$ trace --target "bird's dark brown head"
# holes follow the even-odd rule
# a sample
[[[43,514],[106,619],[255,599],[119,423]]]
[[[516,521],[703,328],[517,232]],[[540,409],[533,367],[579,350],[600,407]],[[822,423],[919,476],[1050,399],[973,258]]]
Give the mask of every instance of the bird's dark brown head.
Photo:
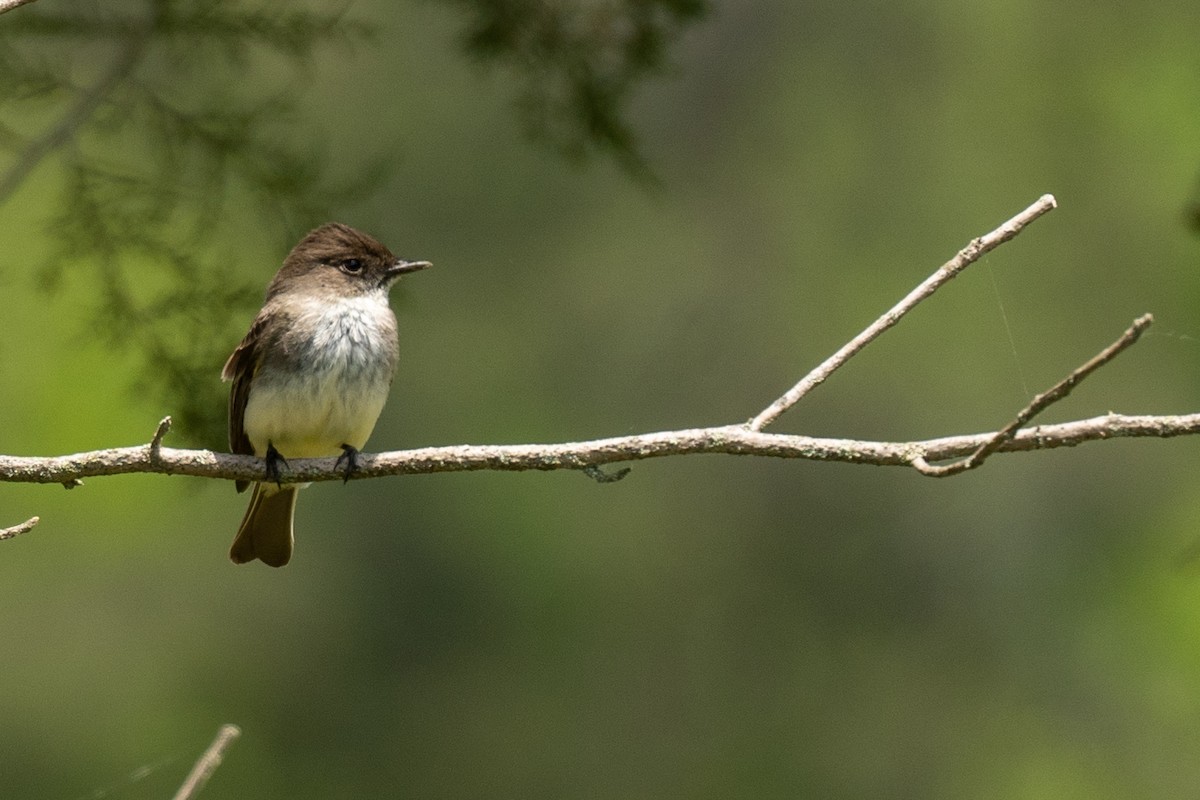
[[[345,297],[376,292],[386,292],[400,275],[430,266],[428,262],[419,261],[413,262],[396,258],[389,249],[372,236],[341,223],[328,223],[309,232],[290,252],[268,288],[268,299],[282,292],[327,293]]]

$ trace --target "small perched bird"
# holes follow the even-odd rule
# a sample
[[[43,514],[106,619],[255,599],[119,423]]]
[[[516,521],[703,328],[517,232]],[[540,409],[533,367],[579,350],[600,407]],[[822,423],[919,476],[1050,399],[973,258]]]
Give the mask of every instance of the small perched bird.
[[[429,267],[429,262],[400,260],[375,238],[343,224],[329,223],[309,232],[290,253],[268,287],[264,306],[224,366],[221,379],[232,382],[228,413],[230,447],[234,454],[254,454],[267,460],[264,480],[255,484],[251,500],[229,554],[236,564],[258,559],[275,568],[287,564],[293,552],[293,518],[297,491],[307,484],[281,484],[280,467],[289,458],[338,456],[348,479],[386,401],[398,360],[397,324],[388,300],[389,288],[402,275]],[[237,481],[237,491],[243,492],[250,482]]]

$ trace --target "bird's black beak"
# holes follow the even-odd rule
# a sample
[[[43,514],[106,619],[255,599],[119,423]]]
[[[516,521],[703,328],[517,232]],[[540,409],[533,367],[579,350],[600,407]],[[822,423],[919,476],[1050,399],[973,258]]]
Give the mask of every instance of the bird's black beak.
[[[400,259],[388,269],[387,274],[388,278],[393,279],[405,274],[418,271],[432,266],[430,262],[424,261],[407,261]]]

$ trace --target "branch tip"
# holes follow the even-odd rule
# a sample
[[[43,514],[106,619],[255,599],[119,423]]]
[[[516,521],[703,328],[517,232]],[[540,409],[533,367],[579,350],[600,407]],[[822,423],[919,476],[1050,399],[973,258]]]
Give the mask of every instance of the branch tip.
[[[149,446],[152,451],[156,451],[160,449],[162,440],[170,430],[172,425],[172,418],[168,415],[161,420],[156,429]]]
[[[226,724],[221,727],[212,743],[196,762],[184,783],[174,796],[173,800],[190,800],[198,795],[213,773],[220,764],[228,748],[241,734],[240,728],[232,724]]]
[[[32,0],[0,0],[0,14],[10,11],[16,8],[34,1]]]

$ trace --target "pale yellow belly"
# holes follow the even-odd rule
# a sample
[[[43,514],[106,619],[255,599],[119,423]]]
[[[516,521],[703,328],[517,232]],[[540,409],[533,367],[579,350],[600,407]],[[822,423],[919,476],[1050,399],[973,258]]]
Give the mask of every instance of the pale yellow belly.
[[[323,457],[341,454],[343,443],[362,450],[370,436],[387,397],[388,385],[362,385],[350,391],[331,381],[299,381],[252,387],[244,414],[244,428],[257,456],[264,456],[269,442],[285,458]]]
[[[395,366],[395,320],[382,293],[331,301],[325,297],[302,306],[282,340],[283,356],[265,359],[252,380],[242,425],[257,455],[264,456],[270,443],[284,458],[324,457],[342,454],[342,445],[363,449],[386,400]]]

